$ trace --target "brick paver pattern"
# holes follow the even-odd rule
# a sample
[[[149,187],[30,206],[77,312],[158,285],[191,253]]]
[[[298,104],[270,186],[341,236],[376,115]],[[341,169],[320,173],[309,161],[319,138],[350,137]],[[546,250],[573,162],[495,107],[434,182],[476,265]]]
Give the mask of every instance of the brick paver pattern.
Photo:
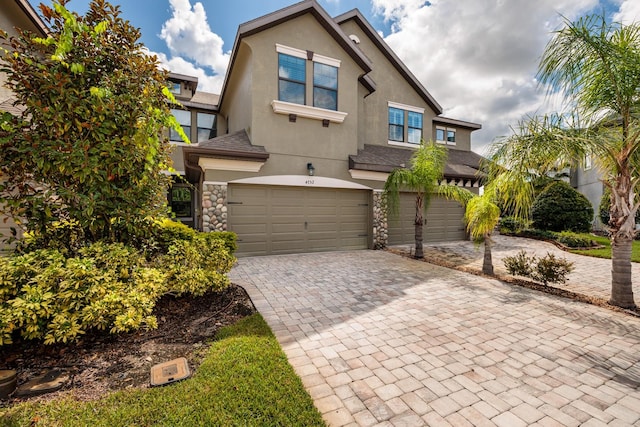
[[[241,258],[230,274],[233,281],[246,288],[258,310],[268,323],[329,426],[517,426],[640,425],[640,319],[625,314],[545,294],[380,251],[345,252]]]

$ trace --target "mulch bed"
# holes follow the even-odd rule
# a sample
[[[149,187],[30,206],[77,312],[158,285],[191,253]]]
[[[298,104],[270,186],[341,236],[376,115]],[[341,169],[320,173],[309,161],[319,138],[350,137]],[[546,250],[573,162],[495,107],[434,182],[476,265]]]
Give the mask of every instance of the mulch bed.
[[[232,285],[223,291],[208,293],[200,297],[187,296],[178,298],[165,295],[159,302],[154,313],[159,321],[157,329],[118,335],[103,333],[90,333],[74,344],[45,346],[35,341],[18,341],[11,345],[0,347],[0,369],[12,369],[18,372],[18,386],[50,369],[60,368],[69,372],[70,380],[61,390],[36,397],[11,399],[0,401],[0,406],[8,406],[27,399],[49,400],[65,395],[70,395],[79,400],[92,400],[97,399],[112,391],[130,388],[148,388],[150,381],[151,366],[180,357],[187,357],[192,372],[198,367],[207,351],[207,344],[213,340],[218,330],[256,312],[252,302],[243,288]]]

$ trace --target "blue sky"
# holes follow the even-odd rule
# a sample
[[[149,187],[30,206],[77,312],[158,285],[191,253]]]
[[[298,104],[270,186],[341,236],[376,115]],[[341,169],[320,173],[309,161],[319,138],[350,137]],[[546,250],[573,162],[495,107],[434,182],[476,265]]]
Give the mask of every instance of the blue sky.
[[[389,45],[443,107],[445,116],[482,124],[483,129],[473,133],[472,148],[481,153],[494,138],[509,134],[511,129],[522,117],[555,109],[554,100],[545,97],[546,90],[540,87],[535,77],[539,59],[554,30],[562,25],[563,17],[573,20],[587,13],[606,11],[611,18],[626,23],[640,20],[640,0],[322,0],[318,1],[332,17],[357,7],[383,36]],[[198,77],[200,90],[219,93],[238,26],[242,23],[295,3],[295,0],[234,0],[225,2],[218,0],[109,0],[121,6],[123,17],[141,29],[143,43],[158,56],[163,65],[173,71]],[[81,14],[86,11],[89,0],[71,0],[66,7]],[[35,7],[37,0],[30,0]],[[50,5],[52,0],[43,0]]]

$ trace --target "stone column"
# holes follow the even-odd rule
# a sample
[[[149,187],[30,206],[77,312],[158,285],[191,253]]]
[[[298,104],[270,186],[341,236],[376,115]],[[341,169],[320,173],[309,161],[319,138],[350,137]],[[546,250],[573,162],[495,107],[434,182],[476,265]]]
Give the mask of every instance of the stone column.
[[[227,183],[205,183],[203,185],[202,206],[203,232],[222,231],[226,231],[227,227]]]
[[[384,196],[382,190],[373,190],[373,243],[374,249],[382,249],[387,246],[388,238],[388,219],[386,205],[386,201]]]

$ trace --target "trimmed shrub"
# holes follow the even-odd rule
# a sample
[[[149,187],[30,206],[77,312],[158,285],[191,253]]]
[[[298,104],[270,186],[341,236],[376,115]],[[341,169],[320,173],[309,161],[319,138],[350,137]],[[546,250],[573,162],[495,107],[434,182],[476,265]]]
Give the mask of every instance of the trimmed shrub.
[[[229,280],[226,274],[230,271],[236,259],[228,250],[226,241],[212,233],[198,233],[193,240],[177,240],[168,248],[168,253],[159,257],[155,264],[167,273],[168,292],[175,295],[181,295],[187,293],[191,293],[195,295],[201,295],[210,289],[217,290],[223,289],[229,285]]]
[[[533,222],[533,227],[544,230],[559,231],[564,231],[566,230],[578,232],[590,230],[593,217],[593,208],[587,198],[565,182],[561,181],[556,181],[548,186],[538,196],[534,202],[531,211]]]
[[[527,228],[527,222],[512,216],[508,216],[501,218],[498,226],[501,234],[515,234]]]
[[[522,250],[514,256],[504,258],[503,262],[509,274],[522,276],[527,277],[531,276],[532,270],[532,265],[535,261],[535,257],[529,257],[526,252],[526,251]]]
[[[510,257],[504,257],[503,262],[509,274],[529,277],[546,285],[549,283],[565,283],[567,274],[574,270],[573,264],[564,258],[557,258],[554,254],[549,253],[544,257],[539,259],[534,256],[528,256],[525,250],[521,250],[517,255]]]
[[[572,263],[563,258],[556,258],[554,254],[548,253],[545,257],[539,259],[531,276],[534,280],[543,282],[546,286],[549,283],[565,283],[567,274],[574,270]]]
[[[587,247],[594,246],[594,241],[591,239],[569,231],[563,231],[557,235],[557,241],[568,247],[575,248],[583,248]]]
[[[0,274],[0,345],[10,343],[13,332],[19,332],[23,338],[43,340],[44,344],[74,341],[90,329],[107,330],[113,333],[130,331],[144,327],[154,328],[157,320],[151,314],[158,298],[164,293],[166,286],[166,277],[161,271],[145,266],[145,260],[135,249],[119,244],[95,243],[83,249],[78,257],[67,258],[57,249],[43,249],[3,259]]]
[[[557,240],[558,233],[551,231],[536,229],[526,229],[518,233],[519,236],[546,240]]]
[[[42,340],[46,344],[73,342],[89,330],[107,330],[112,333],[132,331],[141,328],[154,328],[157,324],[153,311],[158,299],[164,294],[179,295],[187,293],[201,295],[210,290],[221,290],[230,284],[227,275],[235,261],[236,235],[232,233],[199,233],[179,223],[168,221],[158,223],[153,235],[137,240],[145,247],[144,251],[121,243],[96,242],[71,251],[67,246],[50,249],[39,249],[7,257],[0,257],[0,345],[11,343],[15,333],[26,339]],[[40,241],[23,246],[44,244]]]

